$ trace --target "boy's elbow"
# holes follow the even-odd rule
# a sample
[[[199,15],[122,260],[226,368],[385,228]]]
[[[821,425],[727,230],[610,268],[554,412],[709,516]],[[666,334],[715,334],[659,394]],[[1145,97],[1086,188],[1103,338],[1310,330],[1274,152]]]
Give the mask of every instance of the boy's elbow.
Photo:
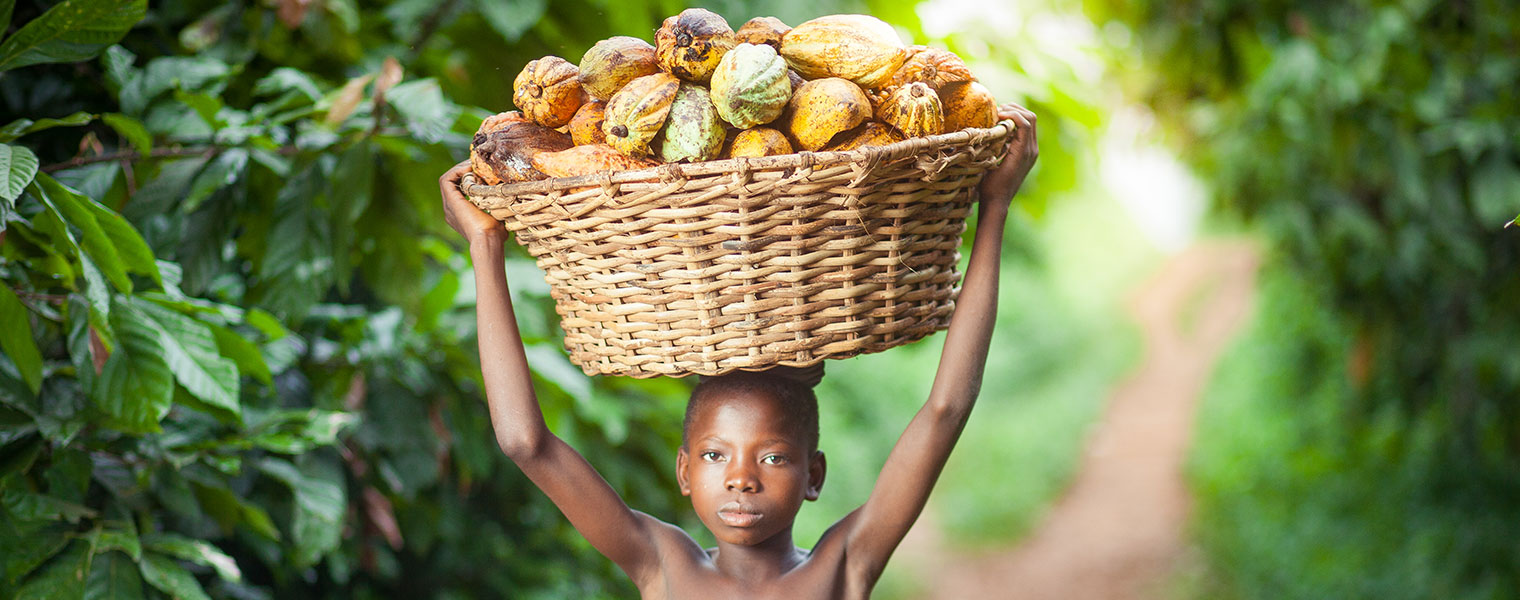
[[[504,454],[516,463],[525,460],[529,460],[542,454],[547,442],[546,436],[540,433],[524,432],[509,434],[498,434],[497,439],[498,445]]]

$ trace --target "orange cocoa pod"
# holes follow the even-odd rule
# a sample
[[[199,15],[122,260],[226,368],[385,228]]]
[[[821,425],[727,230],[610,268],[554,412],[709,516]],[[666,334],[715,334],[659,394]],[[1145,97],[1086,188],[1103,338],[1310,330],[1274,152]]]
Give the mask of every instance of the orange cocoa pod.
[[[555,56],[547,56],[529,62],[516,78],[513,85],[514,90],[513,103],[533,122],[551,128],[561,127],[568,123],[587,97],[580,83],[578,68],[562,58]]]
[[[665,20],[656,34],[656,55],[661,68],[685,81],[706,84],[724,54],[735,45],[734,32],[723,18],[715,13],[701,8],[690,8]]]
[[[603,129],[608,144],[627,155],[637,157],[647,157],[651,152],[650,143],[664,126],[670,110],[681,84],[678,78],[668,73],[661,72],[636,79],[628,84],[607,102]]]
[[[831,151],[850,151],[869,146],[883,146],[902,141],[904,137],[893,127],[877,121],[868,121],[868,122],[839,136],[836,143],[824,149]]]
[[[811,20],[795,27],[783,36],[780,52],[790,67],[808,79],[840,77],[867,88],[876,87],[886,82],[903,63],[906,57],[906,51],[893,28],[879,19],[865,15],[830,15]]]
[[[922,82],[937,90],[942,86],[953,83],[973,81],[974,77],[969,69],[959,57],[950,51],[926,46],[909,46],[908,57],[901,67],[896,70],[885,85],[895,87],[914,82]]]
[[[555,152],[544,152],[536,154],[532,160],[532,166],[549,177],[571,177],[604,171],[612,171],[647,168],[660,165],[657,161],[629,157],[605,144],[589,144]]]
[[[944,116],[944,131],[949,132],[969,128],[989,128],[997,123],[997,103],[992,94],[980,83],[972,81],[944,86],[938,92],[943,106]]]
[[[763,44],[770,45],[779,52],[782,38],[792,28],[776,17],[756,17],[743,24],[735,33],[735,43]]]
[[[605,113],[606,103],[599,100],[593,100],[582,105],[569,124],[569,132],[575,145],[581,145],[605,143],[605,134],[602,127],[605,119]]]
[[[859,86],[843,78],[830,77],[808,81],[796,90],[781,120],[785,125],[784,130],[801,149],[816,151],[826,146],[835,135],[855,127],[871,116],[871,108],[869,100]]]

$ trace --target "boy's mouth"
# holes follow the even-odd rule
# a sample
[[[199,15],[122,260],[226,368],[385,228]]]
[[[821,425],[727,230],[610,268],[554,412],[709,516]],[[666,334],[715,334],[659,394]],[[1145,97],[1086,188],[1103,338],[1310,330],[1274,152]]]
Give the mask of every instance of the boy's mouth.
[[[732,527],[748,527],[757,523],[764,515],[736,502],[729,502],[718,509],[718,515],[721,521]]]

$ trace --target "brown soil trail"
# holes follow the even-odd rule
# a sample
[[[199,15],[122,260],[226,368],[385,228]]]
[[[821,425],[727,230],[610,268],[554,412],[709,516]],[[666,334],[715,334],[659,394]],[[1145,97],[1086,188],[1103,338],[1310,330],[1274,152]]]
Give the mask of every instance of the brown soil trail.
[[[1259,254],[1248,243],[1219,241],[1198,244],[1171,259],[1131,298],[1130,309],[1141,328],[1145,347],[1141,366],[1116,388],[1099,422],[1095,424],[1074,482],[1029,536],[1010,549],[975,556],[949,551],[936,537],[931,519],[918,526],[905,542],[900,564],[914,564],[928,599],[1057,599],[1068,600],[1153,599],[1165,597],[1169,578],[1185,560],[1187,545],[1185,530],[1190,501],[1182,474],[1198,401],[1217,358],[1249,314]]]

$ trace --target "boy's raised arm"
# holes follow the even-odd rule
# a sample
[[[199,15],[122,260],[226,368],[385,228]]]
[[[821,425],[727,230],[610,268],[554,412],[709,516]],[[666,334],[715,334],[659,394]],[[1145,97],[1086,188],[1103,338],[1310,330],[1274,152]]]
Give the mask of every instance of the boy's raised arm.
[[[971,411],[979,391],[996,314],[1000,257],[1004,225],[1011,200],[1037,157],[1034,114],[1011,103],[1000,108],[1000,119],[1012,119],[1016,124],[1013,143],[1003,164],[987,174],[980,186],[979,220],[967,269],[929,397],[892,450],[865,505],[845,519],[843,532],[851,562],[873,580],[919,515]]]
[[[508,236],[502,224],[470,203],[459,190],[459,180],[469,169],[468,160],[452,168],[439,179],[447,222],[468,241],[476,278],[478,335],[481,364],[492,425],[501,448],[567,517],[575,528],[595,547],[640,583],[647,574],[653,558],[653,538],[645,529],[652,519],[632,510],[581,455],[548,429],[537,401],[509,295],[505,274],[503,247]]]

